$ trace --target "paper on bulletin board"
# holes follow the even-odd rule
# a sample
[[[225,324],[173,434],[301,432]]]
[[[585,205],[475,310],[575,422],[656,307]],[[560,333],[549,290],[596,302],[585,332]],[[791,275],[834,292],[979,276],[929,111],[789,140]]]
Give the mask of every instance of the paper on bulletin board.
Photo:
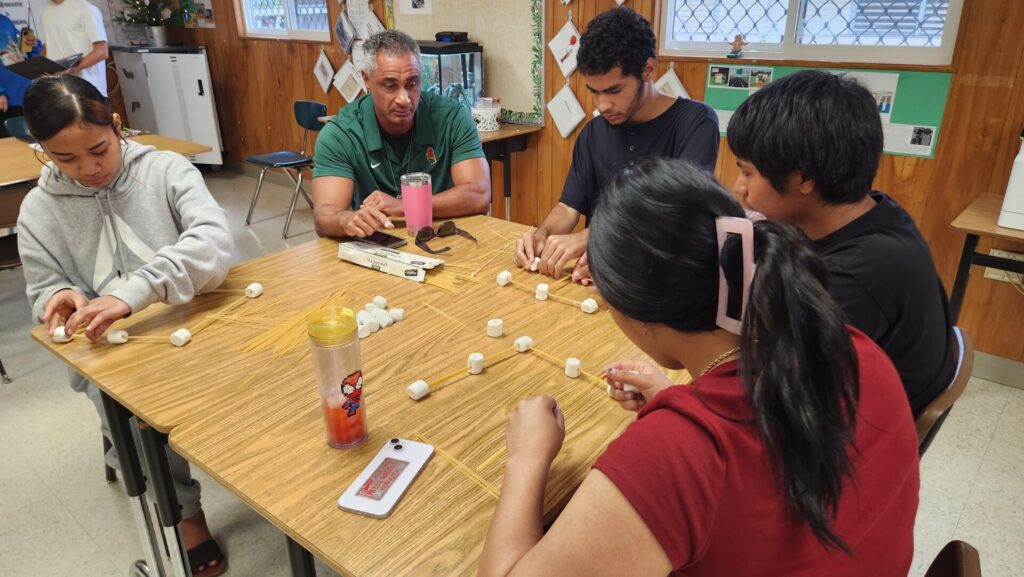
[[[577,66],[577,54],[579,50],[580,42],[580,34],[578,30],[570,19],[553,38],[548,44],[550,50],[561,71],[565,77],[569,77],[575,70]]]
[[[655,88],[665,94],[674,98],[683,98],[690,99],[689,95],[675,71],[674,68],[671,68],[655,82]]]
[[[884,151],[893,154],[933,157],[934,153],[934,145],[937,133],[937,127],[895,124],[889,123],[883,125],[884,145]]]
[[[585,113],[570,86],[566,84],[552,99],[546,106],[560,133],[563,138],[567,138],[581,121],[586,117]]]
[[[888,124],[891,120],[891,115],[894,105],[897,87],[900,77],[899,73],[867,72],[858,71],[856,72],[843,72],[846,76],[857,79],[871,92],[875,100],[883,123]],[[831,71],[837,73],[841,71]]]
[[[739,90],[749,93],[755,91],[771,82],[773,78],[774,71],[772,67],[750,66],[713,66],[709,66],[708,81],[709,87]]]
[[[321,50],[320,54],[314,66],[313,72],[325,94],[329,92],[330,85],[335,73],[330,61],[325,52]]]
[[[214,13],[214,9],[212,0],[206,0],[195,3],[195,16],[197,28],[216,28],[216,23]]]

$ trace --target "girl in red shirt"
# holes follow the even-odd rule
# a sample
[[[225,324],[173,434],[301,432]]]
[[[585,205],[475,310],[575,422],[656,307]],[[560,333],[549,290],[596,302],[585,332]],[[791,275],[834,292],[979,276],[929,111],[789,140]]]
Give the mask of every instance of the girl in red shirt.
[[[826,267],[797,229],[765,221],[750,223],[738,203],[705,173],[679,160],[651,159],[626,170],[608,185],[590,226],[588,254],[591,273],[619,328],[662,367],[689,370],[696,380],[690,385],[675,385],[652,364],[633,361],[613,362],[607,372],[613,395],[626,409],[639,411],[637,421],[609,446],[549,531],[542,532],[542,502],[548,471],[565,435],[561,412],[550,396],[524,400],[510,415],[507,433],[508,457],[502,492],[480,562],[479,575],[637,576],[718,575],[727,577],[839,575],[906,576],[910,566],[919,486],[916,432],[905,393],[891,361],[872,341],[850,326],[828,293]],[[640,392],[625,392],[628,383]]]

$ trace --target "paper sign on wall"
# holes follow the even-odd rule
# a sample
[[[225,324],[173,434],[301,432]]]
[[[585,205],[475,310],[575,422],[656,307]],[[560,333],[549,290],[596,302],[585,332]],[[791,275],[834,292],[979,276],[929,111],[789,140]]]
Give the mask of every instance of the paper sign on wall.
[[[570,86],[566,84],[553,98],[546,106],[557,127],[562,137],[567,138],[579,123],[584,119],[586,115]]]
[[[333,85],[347,102],[353,102],[364,88],[359,74],[351,60],[347,60],[342,66],[334,77],[333,81]]]
[[[577,66],[577,54],[579,50],[580,42],[580,35],[578,30],[570,19],[553,38],[548,44],[550,50],[564,76],[568,77],[574,72]]]
[[[689,95],[675,71],[674,68],[671,68],[655,82],[655,88],[665,94],[674,98],[685,98],[690,99]]]
[[[325,94],[329,92],[330,85],[334,75],[334,70],[325,52],[321,50],[320,54],[314,66],[313,72],[320,84]]]

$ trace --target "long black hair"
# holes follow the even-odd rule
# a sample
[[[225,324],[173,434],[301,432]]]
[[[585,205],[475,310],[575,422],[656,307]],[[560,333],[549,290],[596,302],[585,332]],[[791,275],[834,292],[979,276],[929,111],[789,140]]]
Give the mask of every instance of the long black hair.
[[[756,271],[742,324],[740,372],[756,424],[788,502],[809,525],[822,545],[851,552],[831,527],[845,480],[853,471],[848,449],[852,445],[859,391],[857,359],[843,313],[828,293],[828,272],[799,229],[762,220],[754,225]],[[620,173],[606,185],[590,225],[588,256],[596,286],[608,303],[626,316],[642,322],[661,323],[684,333],[716,330],[720,261],[735,301],[739,302],[742,257],[740,243],[730,240],[719,253],[714,219],[721,216],[745,216],[739,204],[707,173],[681,160],[646,159]]]
[[[109,126],[117,133],[110,103],[90,82],[74,75],[67,74],[59,76],[43,76],[33,81],[26,91],[23,101],[23,113],[30,133],[37,141],[47,141],[72,123],[79,122],[100,126]]]

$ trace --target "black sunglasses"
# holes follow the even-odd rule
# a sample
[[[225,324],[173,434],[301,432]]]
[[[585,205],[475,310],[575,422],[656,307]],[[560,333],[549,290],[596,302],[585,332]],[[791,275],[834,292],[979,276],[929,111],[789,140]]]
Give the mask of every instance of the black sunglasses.
[[[417,233],[415,239],[416,246],[431,254],[438,254],[449,251],[450,247],[443,247],[436,250],[429,247],[426,243],[435,238],[449,237],[457,234],[462,237],[477,243],[478,241],[471,234],[464,230],[457,228],[453,221],[445,221],[440,224],[436,230],[432,227],[425,227],[420,229]]]

